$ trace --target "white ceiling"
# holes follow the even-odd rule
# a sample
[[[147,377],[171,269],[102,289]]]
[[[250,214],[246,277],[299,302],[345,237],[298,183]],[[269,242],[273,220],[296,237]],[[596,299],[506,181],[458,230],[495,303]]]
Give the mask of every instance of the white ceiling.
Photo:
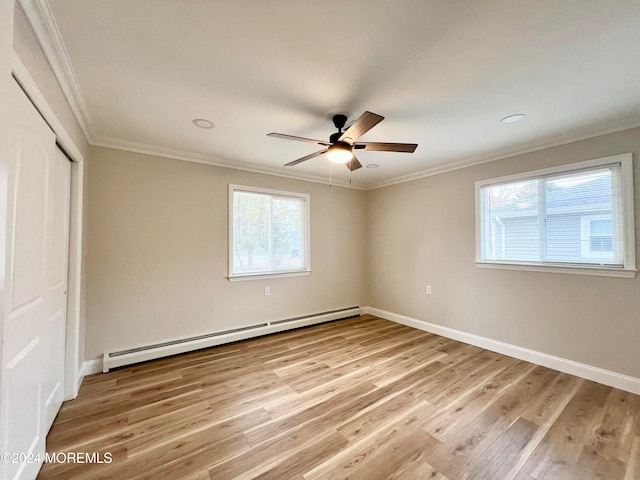
[[[283,174],[329,180],[329,162],[322,156],[290,168],[281,165],[319,149],[313,145],[266,137],[267,132],[277,132],[326,140],[335,131],[330,119],[334,113],[348,113],[350,122],[367,109],[387,118],[363,137],[363,141],[419,143],[416,153],[357,152],[362,164],[379,163],[378,169],[363,168],[352,173],[353,185],[367,188],[415,176],[633,126],[640,125],[640,1],[602,0],[512,1],[390,0],[171,0],[37,0],[54,19],[63,45],[61,60],[70,62],[65,79],[92,143]],[[511,126],[498,123],[502,116],[526,112],[527,119]],[[350,174],[344,166],[333,166],[333,181],[347,182]],[[216,123],[213,130],[196,129],[190,121],[203,117]]]

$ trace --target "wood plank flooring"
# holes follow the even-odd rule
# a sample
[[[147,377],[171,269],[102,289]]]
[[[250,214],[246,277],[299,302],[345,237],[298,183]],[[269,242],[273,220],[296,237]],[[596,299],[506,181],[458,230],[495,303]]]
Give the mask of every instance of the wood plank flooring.
[[[41,468],[40,479],[155,479],[214,480],[240,479],[315,480],[343,479],[518,480],[640,480],[640,397],[629,393],[370,316],[362,316],[199,351],[85,378],[77,399],[64,403],[47,439],[47,452],[111,453],[112,463],[48,463]]]

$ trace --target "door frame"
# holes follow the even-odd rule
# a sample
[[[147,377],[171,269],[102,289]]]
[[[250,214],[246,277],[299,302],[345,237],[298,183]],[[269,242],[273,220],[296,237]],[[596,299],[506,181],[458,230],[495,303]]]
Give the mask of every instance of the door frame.
[[[9,303],[6,289],[7,277],[6,262],[8,258],[7,252],[10,241],[8,219],[8,213],[13,206],[10,201],[10,195],[9,188],[13,179],[13,167],[6,155],[0,159],[0,359],[3,359],[4,335],[4,327]],[[11,100],[11,59],[13,32],[13,22],[14,2],[0,2],[0,104],[6,109],[10,108]],[[9,150],[15,141],[15,127],[9,115],[1,115],[0,120],[0,144],[4,150]],[[0,391],[4,388],[3,367],[0,367]],[[6,423],[7,419],[3,417],[3,412],[0,408],[0,429]],[[0,437],[0,447],[3,446],[4,439]],[[0,474],[5,469],[0,466]]]
[[[85,160],[84,156],[46,100],[40,89],[16,52],[12,48],[11,67],[13,76],[55,133],[58,144],[71,161],[71,177],[69,231],[68,284],[64,379],[64,400],[69,400],[76,397],[83,378],[84,333],[82,323],[84,305],[82,284],[83,256],[83,220],[84,178]]]

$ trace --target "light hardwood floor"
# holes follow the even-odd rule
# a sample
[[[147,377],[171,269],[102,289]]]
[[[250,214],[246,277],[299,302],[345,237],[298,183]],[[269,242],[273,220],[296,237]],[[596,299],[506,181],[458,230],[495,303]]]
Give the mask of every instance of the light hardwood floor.
[[[625,392],[374,317],[363,316],[231,344],[85,378],[77,399],[64,404],[47,439],[48,452],[110,452],[114,460],[109,464],[45,464],[39,479],[155,479],[216,480],[237,479],[318,480],[322,479],[539,480],[640,480],[640,397]]]

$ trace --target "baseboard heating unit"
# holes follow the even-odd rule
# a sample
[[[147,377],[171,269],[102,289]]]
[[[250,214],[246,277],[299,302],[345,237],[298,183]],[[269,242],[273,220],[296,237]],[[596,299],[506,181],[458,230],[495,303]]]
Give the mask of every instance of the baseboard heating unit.
[[[114,368],[133,364],[228,343],[278,332],[346,318],[361,315],[361,310],[360,306],[328,311],[302,316],[267,322],[249,326],[155,344],[114,352],[105,352],[103,356],[103,374]]]

